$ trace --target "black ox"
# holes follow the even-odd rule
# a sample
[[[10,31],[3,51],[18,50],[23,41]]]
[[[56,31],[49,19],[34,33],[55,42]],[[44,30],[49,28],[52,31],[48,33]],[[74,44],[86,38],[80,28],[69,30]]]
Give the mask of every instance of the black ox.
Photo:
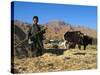
[[[93,45],[92,44],[92,38],[87,35],[85,35],[79,31],[69,31],[64,34],[64,38],[66,41],[65,45],[67,49],[74,48],[76,47],[76,43],[77,44],[79,49],[81,49],[82,44],[84,46],[84,50],[86,50],[86,46],[89,44]]]

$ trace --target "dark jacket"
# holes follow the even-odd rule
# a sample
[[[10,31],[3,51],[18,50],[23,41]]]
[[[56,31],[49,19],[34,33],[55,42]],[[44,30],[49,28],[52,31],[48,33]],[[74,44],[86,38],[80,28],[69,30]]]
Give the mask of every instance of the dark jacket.
[[[42,41],[44,38],[43,33],[44,35],[45,31],[41,31],[42,28],[42,26],[38,25],[37,26],[38,30],[36,33],[35,29],[35,25],[31,25],[33,26],[29,29],[28,34],[28,39],[31,39],[31,41],[35,42],[33,43],[39,46],[43,46],[43,42]],[[31,38],[30,37],[35,34],[37,33],[38,33],[38,34],[34,36]],[[40,31],[42,32],[39,33],[37,32]]]

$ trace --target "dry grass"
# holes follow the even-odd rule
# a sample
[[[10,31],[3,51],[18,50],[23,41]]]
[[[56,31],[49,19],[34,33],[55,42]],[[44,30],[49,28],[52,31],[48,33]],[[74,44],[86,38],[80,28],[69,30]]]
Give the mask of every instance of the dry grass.
[[[16,70],[15,74],[16,73],[26,73],[41,72],[48,72],[57,71],[72,70],[79,70],[92,69],[96,69],[97,67],[97,51],[96,46],[88,46],[87,50],[80,50],[76,48],[77,49],[73,49],[64,51],[63,55],[61,55],[57,56],[56,54],[48,53],[43,54],[42,56],[29,58],[24,58],[20,59],[16,58],[14,60],[14,70]]]

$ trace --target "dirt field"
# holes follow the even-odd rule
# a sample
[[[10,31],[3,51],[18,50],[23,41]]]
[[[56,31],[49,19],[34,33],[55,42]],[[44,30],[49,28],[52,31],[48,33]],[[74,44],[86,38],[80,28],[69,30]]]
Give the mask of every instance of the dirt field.
[[[86,50],[79,50],[77,47],[76,49],[64,50],[62,54],[58,55],[48,52],[43,54],[42,56],[29,58],[25,57],[27,58],[20,58],[22,59],[16,58],[14,60],[14,68],[13,68],[15,73],[27,73],[42,72],[50,72],[55,71],[74,70],[81,70],[92,69],[96,69],[97,67],[97,50],[96,46],[92,45],[94,46],[88,46]]]

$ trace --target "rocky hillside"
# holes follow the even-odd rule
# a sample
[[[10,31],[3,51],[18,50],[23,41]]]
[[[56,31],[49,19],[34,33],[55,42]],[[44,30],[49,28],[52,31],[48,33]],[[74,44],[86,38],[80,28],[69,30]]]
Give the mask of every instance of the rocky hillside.
[[[96,34],[96,30],[92,29],[82,26],[76,26],[66,23],[62,21],[53,21],[49,22],[46,24],[48,28],[47,32],[46,33],[46,37],[50,39],[63,39],[63,35],[68,31],[81,31],[83,33],[88,35],[92,37],[96,37],[97,33]]]
[[[97,31],[93,29],[82,26],[75,26],[68,23],[65,23],[64,21],[54,20],[56,21],[52,21],[41,25],[46,25],[48,29],[46,31],[46,35],[45,33],[46,39],[61,39],[59,40],[63,39],[63,35],[68,31],[74,30],[72,31],[77,31],[77,30],[82,32],[83,33],[88,35],[92,37],[95,37],[95,39],[97,35]],[[31,25],[31,24],[26,23],[16,20],[15,22],[14,20],[14,25],[16,25],[20,28],[21,28],[26,34],[28,30]]]

